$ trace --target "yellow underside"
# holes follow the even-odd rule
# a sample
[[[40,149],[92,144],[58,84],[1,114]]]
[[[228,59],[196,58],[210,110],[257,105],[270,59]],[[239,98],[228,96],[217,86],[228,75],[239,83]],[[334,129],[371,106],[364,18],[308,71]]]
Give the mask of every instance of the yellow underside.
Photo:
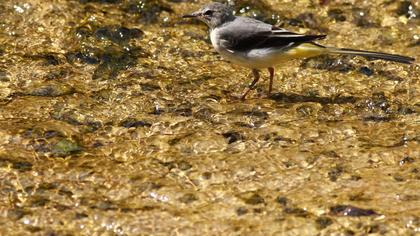
[[[327,52],[327,49],[313,44],[308,43],[304,43],[296,47],[285,52],[290,58],[291,59],[295,59],[312,57],[321,55]]]

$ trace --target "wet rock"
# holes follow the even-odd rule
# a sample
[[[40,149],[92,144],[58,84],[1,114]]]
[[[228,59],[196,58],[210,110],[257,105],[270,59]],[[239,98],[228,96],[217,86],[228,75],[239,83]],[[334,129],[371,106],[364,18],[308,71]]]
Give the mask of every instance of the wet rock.
[[[182,197],[181,196],[178,200],[183,203],[188,204],[194,203],[193,202],[198,200],[198,199],[195,195],[191,193],[186,193],[188,194],[184,194]]]
[[[140,1],[138,0],[129,0],[122,8],[123,10],[129,14],[137,15],[139,19],[139,22],[148,24],[157,22],[159,16],[161,12],[165,12],[172,13],[173,11],[171,7],[163,2],[159,0]]]
[[[32,169],[33,164],[29,162],[21,161],[15,161],[17,162],[13,162],[12,168],[15,169],[16,169],[22,172],[27,171],[33,170]]]
[[[0,82],[9,82],[10,80],[8,76],[7,77],[7,72],[2,70],[0,70]]]
[[[346,17],[344,13],[341,9],[330,9],[327,14],[329,15],[327,16],[335,20],[336,21],[345,21],[346,19]]]
[[[45,66],[53,65],[54,66],[61,64],[60,60],[57,55],[50,53],[42,53],[44,54],[32,55],[25,55],[25,57],[30,59],[33,60],[41,60],[43,61]]]
[[[72,94],[76,91],[75,90],[74,88],[68,85],[56,82],[51,82],[50,82],[45,83],[32,85],[32,86],[27,88],[25,93],[32,96],[53,97],[62,96]]]
[[[81,4],[82,3],[89,3],[93,2],[94,3],[109,4],[114,4],[119,3],[122,1],[120,0],[79,0]]]
[[[276,198],[276,202],[283,206],[286,206],[289,202],[289,201],[286,197],[282,196],[280,196]]]
[[[88,216],[88,214],[81,212],[83,213],[76,213],[74,218],[77,220],[85,218],[89,217]]]
[[[242,113],[246,116],[252,117],[261,118],[265,120],[269,118],[269,116],[267,112],[258,110],[259,109],[254,109],[251,111],[247,111]]]
[[[409,156],[405,156],[404,158],[399,161],[399,165],[401,166],[412,163],[416,160],[415,159]]]
[[[335,182],[338,178],[344,171],[344,168],[341,166],[337,166],[333,168],[328,172],[328,175],[329,179],[333,182]]]
[[[319,28],[320,24],[318,20],[313,13],[307,12],[308,13],[303,13],[297,16],[296,19],[295,19],[298,24],[296,26],[315,29]]]
[[[128,118],[120,123],[119,125],[126,128],[139,127],[150,127],[151,125],[151,124],[145,121],[139,120],[132,118]]]
[[[7,218],[8,218],[13,221],[16,221],[20,219],[24,216],[28,214],[29,213],[21,208],[13,208],[7,211]]]
[[[318,229],[323,229],[327,227],[333,223],[332,219],[328,217],[322,216],[320,217],[318,217],[315,221],[316,225]]]
[[[229,131],[231,132],[227,132],[222,134],[224,138],[226,138],[229,144],[239,141],[243,140],[244,138],[241,134],[235,131]]]
[[[391,107],[391,104],[388,99],[383,92],[379,93],[374,93],[371,98],[366,99],[360,102],[356,106],[359,108],[364,108],[370,111],[379,111],[388,112],[390,107]]]
[[[87,47],[82,50],[83,51],[75,52],[70,52],[65,54],[66,58],[69,63],[80,62],[78,63],[93,64],[98,64],[100,61],[99,57],[98,59],[98,54],[99,54],[97,49]]]
[[[102,27],[97,29],[94,34],[97,39],[102,40],[109,40],[116,43],[121,44],[127,42],[132,39],[140,38],[144,33],[140,29],[134,28],[130,29],[125,27],[115,27],[105,26],[107,27]]]
[[[12,168],[17,170],[21,172],[23,172],[32,170],[32,163],[26,161],[22,161],[8,158],[2,157],[0,157],[0,167],[7,167],[11,165]]]
[[[364,209],[349,205],[338,205],[330,207],[330,213],[331,215],[340,216],[347,216],[354,217],[363,216],[367,216],[378,215],[374,210],[370,209]]]
[[[193,117],[197,119],[199,119],[207,121],[212,121],[213,119],[213,117],[216,112],[214,109],[207,107],[203,107],[205,108],[202,108],[193,113]]]
[[[339,57],[339,58],[328,56],[320,56],[318,57],[310,58],[303,61],[303,62],[300,67],[307,68],[312,68],[331,71],[335,71],[339,72],[344,73],[355,70],[355,66],[350,62],[349,57]]]
[[[174,111],[174,113],[181,116],[188,117],[192,116],[193,112],[192,113],[192,108],[187,106],[182,106],[181,104],[181,106],[176,108]]]
[[[248,209],[247,209],[243,207],[240,207],[236,209],[236,212],[237,216],[241,216],[247,214],[249,212]]]
[[[82,150],[82,148],[75,142],[67,139],[63,139],[54,145],[53,145],[51,149],[53,156],[58,157],[65,157],[71,155],[80,153]]]
[[[105,211],[113,211],[118,209],[118,208],[115,204],[114,202],[107,200],[103,201],[101,201],[95,206],[91,208],[95,208]]]
[[[356,7],[352,9],[353,15],[353,22],[356,26],[361,27],[371,27],[379,25],[372,22],[369,15],[369,10]]]
[[[294,215],[299,217],[303,217],[305,218],[309,216],[309,213],[305,210],[301,208],[295,207],[287,207],[285,208],[284,208],[283,212],[286,214]]]
[[[399,105],[397,110],[398,114],[404,115],[415,114],[417,113],[414,107],[411,107],[407,105],[403,105],[401,104]]]
[[[137,63],[137,58],[139,58],[141,49],[139,48],[134,48],[127,51],[121,48],[113,47],[107,47],[101,57],[101,63],[99,64],[92,77],[93,80],[99,80],[97,79],[103,80],[112,79],[116,78],[120,71],[125,70],[136,65]]]
[[[185,161],[181,161],[177,163],[178,169],[180,169],[182,171],[186,171],[192,168],[192,165],[189,163]]]
[[[370,122],[388,122],[392,120],[393,118],[392,116],[384,114],[371,114],[373,115],[368,115],[363,117],[363,121]]]
[[[31,207],[42,207],[49,203],[50,201],[49,199],[42,197],[34,197],[34,198],[30,200],[29,205]]]
[[[260,194],[255,193],[253,194],[249,197],[244,200],[246,204],[253,205],[264,204],[265,202],[264,198],[259,195]]]
[[[369,68],[369,67],[364,66],[360,68],[359,71],[361,73],[367,76],[372,76],[374,74],[374,70]]]
[[[314,107],[310,105],[305,104],[300,106],[299,105],[296,109],[296,113],[297,111],[298,116],[303,117],[308,117],[314,114],[316,111]]]
[[[265,22],[274,25],[278,24],[279,20],[279,16],[275,14],[275,11],[268,5],[262,1],[244,0],[235,0],[237,1],[232,1],[230,2],[232,6],[233,6],[236,13],[236,15],[246,16],[254,18]]]
[[[396,10],[396,14],[400,16],[403,15],[407,17],[409,19],[418,18],[416,19],[420,18],[420,12],[411,1],[401,1],[399,4],[397,9]]]

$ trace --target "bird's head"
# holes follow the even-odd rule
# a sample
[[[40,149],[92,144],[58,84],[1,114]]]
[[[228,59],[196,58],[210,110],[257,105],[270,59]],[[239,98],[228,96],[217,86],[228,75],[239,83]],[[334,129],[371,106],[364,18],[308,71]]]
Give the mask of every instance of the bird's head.
[[[190,14],[184,15],[183,18],[195,18],[200,20],[207,24],[212,29],[225,23],[234,19],[233,11],[232,8],[227,5],[220,3],[211,3],[204,6],[200,9]]]

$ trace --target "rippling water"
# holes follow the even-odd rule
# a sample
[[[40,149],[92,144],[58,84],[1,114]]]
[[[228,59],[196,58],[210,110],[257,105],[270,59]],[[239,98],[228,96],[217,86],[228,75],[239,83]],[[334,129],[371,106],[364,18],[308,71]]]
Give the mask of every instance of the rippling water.
[[[420,149],[419,145],[420,67],[349,57],[323,57],[287,63],[277,69],[273,96],[267,97],[268,80],[261,82],[245,102],[236,98],[252,79],[248,70],[223,61],[210,46],[207,27],[196,21],[184,20],[179,16],[199,8],[205,1],[154,0],[3,0],[0,4],[0,208],[1,235],[17,235],[32,233],[60,235],[97,234],[135,235],[142,234],[274,234],[282,232],[294,235],[340,233],[344,235],[363,234],[417,234],[420,230]],[[420,4],[415,1],[286,1],[243,1],[230,1],[238,14],[251,16],[302,33],[320,33],[330,35],[322,43],[326,45],[396,53],[420,58]]]

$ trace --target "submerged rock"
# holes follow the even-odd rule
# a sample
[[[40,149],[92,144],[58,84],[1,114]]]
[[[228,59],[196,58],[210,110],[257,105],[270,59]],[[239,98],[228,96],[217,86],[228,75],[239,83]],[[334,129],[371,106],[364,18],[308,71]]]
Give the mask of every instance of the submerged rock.
[[[32,96],[53,97],[67,95],[71,94],[75,92],[75,89],[69,85],[63,84],[64,83],[52,82],[44,82],[39,84],[35,84],[27,88],[25,94],[32,95]]]
[[[330,208],[330,213],[331,215],[342,216],[348,216],[353,217],[364,216],[379,215],[374,210],[370,209],[364,209],[349,205],[337,205]]]
[[[54,157],[65,157],[74,154],[80,153],[82,150],[82,148],[75,142],[71,140],[67,139],[63,139],[54,145],[53,145],[51,150]]]

